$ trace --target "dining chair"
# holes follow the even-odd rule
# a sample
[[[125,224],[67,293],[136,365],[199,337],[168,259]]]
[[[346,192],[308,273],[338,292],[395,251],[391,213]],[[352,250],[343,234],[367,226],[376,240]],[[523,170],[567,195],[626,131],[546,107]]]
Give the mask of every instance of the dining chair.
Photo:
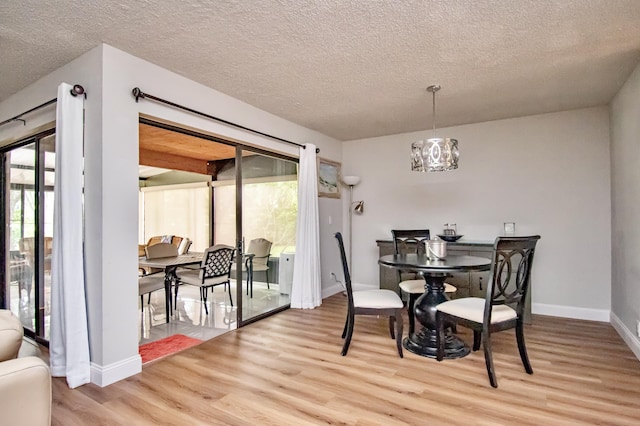
[[[425,292],[425,280],[417,273],[397,270],[399,287],[400,291],[408,295],[407,307],[409,322],[409,335],[413,334],[415,330],[415,315],[414,308],[416,300]],[[394,251],[395,255],[412,253],[419,254],[425,254],[426,248],[426,243],[430,238],[430,232],[427,228],[417,230],[391,230],[394,247]],[[451,284],[444,282],[445,293],[452,294],[456,292],[457,288]]]
[[[178,256],[178,247],[170,243],[160,243],[153,245],[145,247],[145,254],[148,260],[149,259],[167,257],[171,257]]]
[[[175,301],[176,307],[179,287],[183,284],[187,284],[200,287],[200,298],[204,305],[206,314],[208,315],[207,300],[207,291],[218,285],[224,285],[226,291],[227,287],[231,306],[233,305],[230,283],[230,275],[232,262],[235,252],[235,248],[225,245],[219,244],[207,249],[204,254],[199,270],[179,268],[176,272]]]
[[[141,309],[144,310],[144,295],[148,294],[148,305],[150,302],[151,293],[161,289],[165,289],[165,281],[166,277],[162,268],[151,268],[146,267],[138,269],[142,276],[139,276],[139,295],[141,299]],[[160,243],[145,247],[145,257],[148,259],[153,259],[167,257],[173,257],[178,256],[178,247],[169,243]],[[171,283],[175,285],[173,278]],[[171,295],[168,295],[169,299],[170,301]]]
[[[495,240],[488,287],[485,298],[472,297],[456,299],[439,304],[436,309],[436,325],[437,361],[443,361],[445,341],[444,331],[445,324],[452,322],[472,329],[474,337],[473,350],[477,351],[482,343],[484,351],[485,363],[491,386],[498,388],[492,357],[491,337],[492,333],[515,328],[518,348],[525,371],[529,374],[534,374],[527,354],[524,337],[524,318],[525,302],[530,286],[530,278],[536,244],[540,235],[523,237],[499,237]]]
[[[254,272],[265,272],[265,279],[268,290],[270,287],[268,272],[269,268],[268,263],[272,242],[263,238],[257,238],[250,241],[248,248],[247,253],[253,254],[253,263],[252,280]]]
[[[244,260],[242,267],[242,273],[247,275],[247,294],[253,294],[253,277],[256,272],[264,272],[267,285],[267,289],[270,289],[269,274],[269,266],[268,264],[272,242],[264,238],[257,238],[251,240],[245,253]],[[232,268],[233,276],[235,276],[235,263]],[[249,262],[252,262],[252,268],[249,267]]]
[[[178,247],[170,243],[158,243],[151,245],[144,248],[145,257],[148,259],[153,259],[167,257],[174,257],[179,255]],[[139,272],[143,275],[150,275],[164,271],[160,268],[143,267],[139,268]]]
[[[165,274],[158,272],[156,273],[148,274],[139,277],[139,292],[141,307],[142,312],[144,312],[144,295],[148,293],[148,299],[147,304],[150,304],[151,293],[158,290],[165,289]]]
[[[396,339],[397,350],[400,358],[403,358],[402,343],[403,324],[402,313],[404,307],[402,301],[396,292],[386,289],[380,289],[353,291],[342,236],[340,232],[335,234],[338,243],[344,275],[345,285],[347,292],[348,305],[347,316],[341,338],[345,339],[341,355],[346,357],[352,337],[354,327],[355,315],[389,316],[389,331],[392,339]]]

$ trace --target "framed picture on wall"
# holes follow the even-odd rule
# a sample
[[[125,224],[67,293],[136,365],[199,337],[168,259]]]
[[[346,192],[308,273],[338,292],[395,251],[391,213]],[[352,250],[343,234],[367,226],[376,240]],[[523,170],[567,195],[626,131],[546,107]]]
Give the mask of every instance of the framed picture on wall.
[[[340,163],[318,157],[318,196],[321,197],[340,198],[341,165]]]

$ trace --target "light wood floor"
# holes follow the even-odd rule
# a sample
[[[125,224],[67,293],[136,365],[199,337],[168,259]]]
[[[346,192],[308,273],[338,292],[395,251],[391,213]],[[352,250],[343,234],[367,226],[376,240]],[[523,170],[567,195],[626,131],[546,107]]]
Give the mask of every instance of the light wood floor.
[[[640,363],[609,324],[538,316],[534,316],[534,324],[526,328],[525,334],[534,375],[527,375],[521,365],[513,332],[509,331],[494,334],[494,359],[499,388],[494,390],[489,384],[481,350],[462,359],[439,362],[405,352],[405,359],[398,358],[394,342],[388,337],[386,320],[372,317],[357,317],[352,345],[346,358],[340,355],[346,298],[339,294],[325,300],[318,310],[289,310],[239,330],[235,330],[168,358],[146,365],[141,374],[104,388],[88,385],[70,391],[63,379],[53,379],[53,425],[134,425],[157,424],[188,425],[290,425],[323,424],[394,425],[398,424],[489,425],[503,424],[516,425],[591,425],[595,424],[640,425]],[[467,330],[459,329],[460,334],[469,344],[472,339]]]

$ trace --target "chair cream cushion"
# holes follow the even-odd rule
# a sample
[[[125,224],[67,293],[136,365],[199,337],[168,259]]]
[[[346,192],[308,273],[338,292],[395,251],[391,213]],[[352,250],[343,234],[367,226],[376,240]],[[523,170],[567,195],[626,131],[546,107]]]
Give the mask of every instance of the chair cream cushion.
[[[421,294],[425,292],[425,279],[417,279],[415,280],[407,280],[400,282],[399,287],[406,293]],[[448,283],[444,283],[445,293],[454,293],[458,290],[456,287]]]
[[[16,358],[22,343],[23,333],[23,327],[19,319],[12,311],[2,309],[0,312],[0,361],[3,361]]]
[[[23,327],[19,319],[9,310],[1,309],[0,315],[0,423],[10,425],[50,425],[51,417],[51,378],[49,368],[40,358],[32,356],[16,358],[22,343],[23,335]]]
[[[452,315],[479,323],[483,323],[485,299],[481,298],[469,297],[452,300],[442,303],[437,306],[437,310]],[[497,323],[517,318],[517,312],[512,308],[506,305],[497,305],[492,308],[491,323]]]
[[[377,289],[375,290],[370,290],[354,291],[353,294],[354,306],[357,308],[403,308],[403,303],[399,296],[394,291],[385,289]]]
[[[272,244],[270,241],[263,238],[258,238],[250,241],[247,253],[251,253],[255,255],[253,262],[253,267],[254,271],[260,270],[264,270],[269,269],[257,269],[259,265],[263,265],[266,267],[268,263],[268,257]]]
[[[201,270],[180,270],[178,273],[178,278],[180,282],[193,285],[200,286],[209,286],[223,283],[229,280],[228,276],[224,276],[205,279],[203,284],[201,276]]]
[[[173,257],[178,256],[178,247],[172,244],[168,243],[160,243],[150,246],[145,247],[146,259],[151,259],[167,257]]]
[[[192,243],[191,239],[184,237],[186,238],[182,238],[180,243],[178,246],[178,255],[181,255],[187,253]]]
[[[2,417],[0,421],[3,425],[51,425],[51,378],[49,368],[40,358],[33,356],[28,356],[0,362],[0,411]]]
[[[165,274],[154,274],[145,276],[139,278],[139,295],[143,295],[157,290],[164,289],[165,283],[164,285]]]

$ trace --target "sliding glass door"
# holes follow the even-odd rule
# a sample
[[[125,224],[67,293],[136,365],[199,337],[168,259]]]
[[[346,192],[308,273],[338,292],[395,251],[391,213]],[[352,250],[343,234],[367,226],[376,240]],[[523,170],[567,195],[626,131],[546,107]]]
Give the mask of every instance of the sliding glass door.
[[[203,294],[189,285],[180,285],[171,322],[186,321],[191,323],[229,329],[237,327],[288,307],[295,252],[295,234],[297,214],[297,174],[298,164],[295,159],[187,130],[142,119],[140,127],[140,247],[158,241],[174,242],[176,237],[186,237],[192,241],[190,252],[201,253],[213,246],[221,244],[238,249],[232,269],[230,286],[217,286]],[[143,337],[167,318],[150,307],[144,319],[151,327],[144,327]]]
[[[242,322],[249,322],[289,306],[296,243],[295,239],[297,210],[297,163],[263,153],[242,150],[241,229],[237,229],[244,256],[244,271],[242,279]]]
[[[39,340],[48,341],[51,277],[51,261],[53,233],[53,187],[55,176],[55,134],[51,134],[33,138],[2,151],[3,161],[2,178],[3,222],[7,231],[2,242],[4,281],[4,287],[2,304],[19,317],[25,329],[26,334]]]
[[[297,210],[297,162],[260,152],[250,151],[239,148],[236,158],[222,166],[213,183],[213,200],[214,244],[233,244],[238,250],[239,256],[232,272],[235,286],[234,296],[238,310],[237,315],[241,324],[253,321],[288,307],[295,252],[295,233]],[[235,179],[240,179],[241,185],[237,187]],[[235,166],[239,161],[240,167]]]

